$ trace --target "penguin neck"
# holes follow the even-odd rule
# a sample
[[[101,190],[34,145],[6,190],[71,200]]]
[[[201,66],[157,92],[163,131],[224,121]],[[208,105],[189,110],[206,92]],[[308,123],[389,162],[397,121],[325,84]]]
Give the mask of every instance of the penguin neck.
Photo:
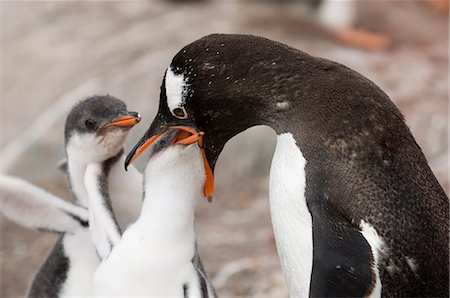
[[[211,141],[215,146],[211,155],[216,158],[227,141],[244,130],[256,125],[265,125],[274,129],[278,135],[291,132],[308,160],[308,155],[313,155],[338,139],[351,139],[369,134],[368,139],[377,137],[384,132],[394,136],[400,125],[406,129],[401,114],[386,94],[371,81],[357,73],[341,65],[324,59],[316,58],[292,49],[280,49],[286,58],[272,63],[274,70],[267,70],[264,61],[254,61],[254,65],[244,81],[241,73],[233,74],[240,83],[232,84],[230,80],[217,82],[220,92],[214,92],[212,96],[203,95],[215,103],[214,112],[219,109],[227,110],[227,113],[216,113],[221,117],[213,118],[207,125],[211,128],[205,141],[215,133],[217,140]],[[199,94],[198,90],[203,90],[204,86],[194,84],[191,88]]]
[[[181,185],[177,186],[174,182],[174,177],[164,176],[159,179],[146,180],[145,187],[145,195],[139,221],[145,224],[151,233],[162,233],[167,236],[172,236],[177,240],[177,235],[181,235],[193,232],[194,228],[194,216],[196,203],[199,199],[199,194],[186,191],[186,188]]]
[[[143,223],[146,234],[163,235],[162,239],[178,241],[177,239],[184,239],[190,242],[195,242],[194,227],[194,216],[196,203],[202,199],[202,188],[204,180],[204,172],[200,150],[192,148],[187,149],[187,151],[177,151],[170,148],[171,152],[162,152],[159,156],[155,156],[150,160],[145,172],[144,186],[145,194],[142,209],[138,222]]]
[[[89,204],[89,200],[86,188],[84,182],[84,177],[86,169],[89,163],[85,158],[83,158],[84,155],[80,156],[75,150],[71,150],[67,147],[66,151],[68,163],[67,162],[68,167],[67,171],[71,188],[72,193],[77,203],[87,208]],[[123,153],[123,147],[117,154],[110,158],[115,163]]]

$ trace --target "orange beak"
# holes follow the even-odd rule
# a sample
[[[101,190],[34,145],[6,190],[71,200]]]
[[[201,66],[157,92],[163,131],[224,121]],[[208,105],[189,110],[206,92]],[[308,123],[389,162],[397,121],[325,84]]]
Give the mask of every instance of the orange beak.
[[[146,140],[142,145],[137,148],[134,154],[130,160],[129,160],[128,164],[132,163],[137,157],[141,154],[157,139],[169,130],[166,129],[155,135]]]
[[[124,127],[130,127],[140,122],[141,118],[142,117],[138,114],[136,113],[132,113],[136,115],[128,115],[120,116],[104,126],[104,128],[111,127],[111,126]]]
[[[212,195],[214,192],[214,176],[212,170],[206,157],[206,154],[203,145],[203,133],[199,138],[199,145],[202,151],[202,155],[204,163],[205,172],[206,178],[203,191],[204,191],[204,195],[207,199],[210,204],[212,201]]]
[[[205,171],[205,181],[203,189],[203,195],[208,199],[208,203],[212,201],[212,195],[214,191],[214,178],[212,170],[206,157],[205,151],[203,147],[203,139],[204,133],[198,131],[191,127],[183,126],[172,126],[154,135],[148,139],[141,145],[137,148],[134,154],[129,161],[128,164],[132,162],[153,143],[161,136],[167,132],[172,129],[176,129],[180,130],[172,141],[173,144],[181,144],[188,145],[197,142],[199,143],[199,147],[201,148]]]

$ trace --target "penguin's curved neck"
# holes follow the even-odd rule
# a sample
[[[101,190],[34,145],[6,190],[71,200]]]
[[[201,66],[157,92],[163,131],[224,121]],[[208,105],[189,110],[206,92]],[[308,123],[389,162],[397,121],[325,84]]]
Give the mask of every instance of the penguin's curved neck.
[[[114,248],[108,258],[104,260],[98,269],[94,281],[96,293],[103,296],[120,295],[144,295],[182,297],[184,292],[184,297],[206,297],[205,292],[211,287],[204,281],[206,276],[197,269],[196,252],[196,241],[194,227],[194,213],[196,202],[201,199],[205,174],[201,152],[197,145],[173,145],[153,155],[147,164],[144,174],[144,199],[140,215],[137,221],[126,229],[119,242]],[[122,280],[131,280],[124,284]]]
[[[170,180],[174,177],[168,177],[168,179],[159,179],[145,185],[145,196],[139,222],[145,222],[148,227],[151,227],[150,230],[169,235],[183,234],[187,232],[192,232],[194,221],[194,214],[196,202],[199,198],[199,194],[194,195],[185,193],[184,187],[172,188],[173,185]]]
[[[145,225],[145,234],[149,235],[154,235],[160,241],[176,242],[185,240],[194,243],[195,241],[194,228],[194,217],[196,202],[201,199],[202,193],[202,187],[204,176],[204,171],[202,167],[200,151],[193,148],[186,148],[187,152],[179,153],[171,147],[165,150],[173,152],[163,152],[151,158],[145,170],[144,188],[145,194],[142,209],[138,222]]]
[[[67,173],[70,185],[75,201],[82,206],[87,208],[89,204],[89,200],[88,195],[84,182],[84,177],[86,169],[89,163],[90,163],[86,157],[89,152],[84,152],[81,155],[76,149],[72,149],[69,144],[66,148],[66,152],[68,164]],[[123,148],[119,148],[118,153],[112,156],[118,156],[123,155]],[[116,162],[119,159],[114,159]]]

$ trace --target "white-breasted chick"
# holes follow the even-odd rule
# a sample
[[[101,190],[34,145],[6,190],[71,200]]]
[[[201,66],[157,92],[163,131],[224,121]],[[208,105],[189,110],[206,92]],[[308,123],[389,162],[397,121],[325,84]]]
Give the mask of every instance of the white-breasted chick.
[[[195,207],[198,200],[202,198],[206,174],[202,152],[198,144],[185,143],[179,138],[184,138],[182,130],[174,129],[161,136],[151,147],[152,155],[146,166],[144,174],[144,198],[141,213],[137,221],[126,230],[119,242],[101,263],[94,276],[94,287],[96,295],[112,297],[117,296],[188,297],[215,297],[216,293],[203,267],[197,251],[194,224]],[[101,177],[101,165],[92,163],[86,171],[86,185],[90,199],[100,202],[105,199],[101,191],[101,179],[93,179],[93,177]]]
[[[88,164],[92,162],[100,162],[104,164],[104,169],[112,183],[110,189],[112,204],[118,215],[118,221],[120,225],[125,226],[136,218],[139,211],[141,203],[139,199],[134,200],[130,199],[124,200],[123,193],[142,193],[142,175],[134,168],[126,174],[122,166],[124,141],[130,128],[140,121],[140,116],[134,112],[128,112],[123,102],[110,96],[93,96],[75,105],[67,117],[65,128],[65,140],[67,159],[67,171],[74,203],[82,208],[88,208],[88,201],[86,192],[84,188],[84,173]],[[92,295],[92,276],[99,263],[99,258],[91,239],[91,233],[87,228],[75,230],[71,233],[63,233],[35,277],[28,295],[35,297],[87,296]],[[45,217],[44,221],[50,222],[53,220]],[[119,230],[118,225],[114,222],[115,227]]]

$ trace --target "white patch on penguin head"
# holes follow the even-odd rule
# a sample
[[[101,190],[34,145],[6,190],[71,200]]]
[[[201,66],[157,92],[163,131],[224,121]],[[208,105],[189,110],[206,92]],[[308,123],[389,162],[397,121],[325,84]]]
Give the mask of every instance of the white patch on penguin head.
[[[185,102],[186,88],[187,84],[184,76],[181,74],[178,75],[173,72],[170,65],[166,72],[165,83],[166,94],[167,102],[168,107],[173,116],[180,119],[186,119],[187,115],[186,111],[184,107]]]
[[[74,132],[70,137],[67,144],[66,149],[68,156],[75,158],[80,162],[85,163],[101,162],[117,154],[123,147],[128,131],[126,130],[116,128],[112,128],[101,134],[85,132]]]

